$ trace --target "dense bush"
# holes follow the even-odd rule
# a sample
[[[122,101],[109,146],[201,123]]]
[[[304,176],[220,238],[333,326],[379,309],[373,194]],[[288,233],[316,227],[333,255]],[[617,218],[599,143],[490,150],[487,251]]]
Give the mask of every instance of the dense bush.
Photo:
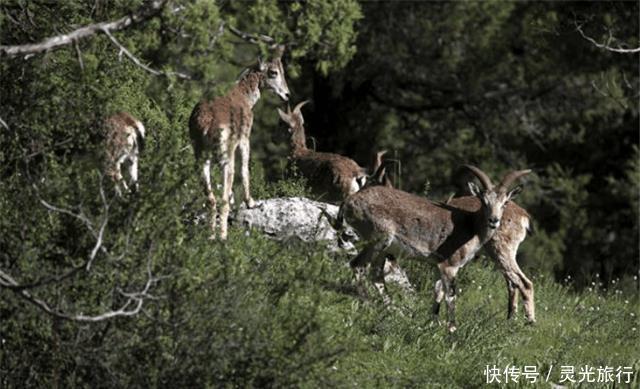
[[[154,387],[483,386],[485,366],[532,365],[558,383],[560,365],[627,366],[638,372],[638,186],[640,182],[637,127],[638,55],[617,55],[593,46],[576,32],[574,22],[586,22],[585,31],[603,42],[608,29],[637,47],[637,4],[507,3],[358,3],[354,1],[224,2],[168,0],[159,12],[112,35],[142,62],[165,75],[154,75],[134,63],[102,32],[59,48],[26,56],[0,57],[0,387]],[[376,300],[357,297],[345,255],[329,255],[321,246],[269,241],[255,232],[233,227],[227,243],[211,241],[200,216],[206,211],[202,186],[187,134],[188,117],[197,100],[223,94],[244,67],[269,52],[266,45],[248,45],[228,32],[229,24],[252,33],[265,33],[289,44],[285,62],[294,103],[313,96],[313,104],[305,112],[308,131],[318,139],[318,150],[341,152],[366,165],[372,150],[386,147],[402,164],[394,179],[404,189],[438,198],[448,195],[451,172],[462,162],[476,163],[492,174],[530,165],[536,170],[520,200],[532,214],[537,232],[524,242],[520,258],[535,282],[539,324],[506,321],[506,290],[502,277],[482,258],[460,274],[459,331],[450,335],[430,319],[431,290],[436,274],[431,264],[404,262],[418,293],[406,296],[394,287],[395,309],[386,309]],[[88,24],[112,20],[146,9],[157,2],[121,0],[112,2],[0,1],[0,44],[9,45],[33,42]],[[275,113],[276,98],[266,92],[255,110],[252,144],[252,184],[255,198],[307,195],[306,182],[287,166],[287,132]],[[104,173],[102,119],[122,109],[141,119],[148,130],[147,146],[141,157],[140,191],[119,198]],[[89,318],[122,309],[133,314],[92,322]]]

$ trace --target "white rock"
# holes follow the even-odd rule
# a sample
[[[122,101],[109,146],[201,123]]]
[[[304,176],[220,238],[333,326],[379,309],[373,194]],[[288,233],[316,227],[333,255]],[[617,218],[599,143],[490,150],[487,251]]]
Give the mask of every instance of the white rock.
[[[357,236],[349,226],[339,234],[330,224],[323,212],[327,213],[332,218],[337,217],[338,209],[336,205],[315,201],[300,197],[274,198],[256,201],[256,207],[249,209],[244,207],[237,210],[232,216],[232,223],[237,226],[239,225],[255,229],[277,240],[284,240],[296,238],[306,242],[324,242],[330,252],[346,252],[355,254],[354,242],[358,240]]]
[[[348,226],[341,232],[336,231],[331,225],[323,211],[333,219],[337,218],[338,206],[301,197],[292,197],[290,198],[274,198],[262,200],[257,200],[254,208],[248,209],[243,205],[231,215],[231,223],[237,226],[241,225],[248,229],[255,229],[276,240],[282,241],[292,239],[298,239],[305,242],[322,242],[330,252],[338,252],[356,255],[357,251],[354,244],[359,238],[352,228]],[[413,289],[404,270],[399,266],[387,261],[384,268],[385,278],[388,282],[398,283],[404,290],[412,291]]]

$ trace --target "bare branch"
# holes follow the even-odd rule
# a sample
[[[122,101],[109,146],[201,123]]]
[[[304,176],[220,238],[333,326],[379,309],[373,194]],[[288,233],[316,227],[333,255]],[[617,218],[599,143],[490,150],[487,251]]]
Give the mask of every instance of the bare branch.
[[[55,143],[49,148],[44,148],[44,147],[39,150],[33,151],[28,154],[24,154],[20,156],[16,156],[8,161],[23,160],[27,160],[39,155],[43,154],[43,153],[52,151],[61,146],[71,143],[75,139],[72,137],[63,140]],[[0,117],[0,125],[2,124],[2,120]],[[9,128],[7,125],[6,129],[9,130]]]
[[[34,189],[36,190],[36,195],[43,206],[51,211],[59,213],[65,214],[83,222],[89,231],[97,237],[94,227],[90,220],[82,213],[75,213],[67,209],[58,207],[51,204],[41,198],[39,194],[39,190],[35,184],[32,184]]]
[[[244,32],[230,25],[228,27],[231,32],[238,37],[250,43],[254,44],[258,44],[262,42],[272,45],[274,48],[277,44],[274,38],[261,34],[252,34]]]
[[[594,80],[593,81],[592,79],[591,84],[596,92],[607,98],[611,99],[621,106],[623,110],[625,110],[629,107],[622,100],[616,97],[612,94],[604,91],[600,88],[598,86]],[[607,90],[610,91],[610,87],[607,81],[606,86]]]
[[[145,300],[154,297],[148,294],[148,292],[152,285],[158,282],[157,278],[151,277],[148,279],[143,290],[139,292],[127,293],[120,292],[127,298],[126,302],[122,304],[120,308],[116,310],[111,310],[97,315],[69,314],[60,311],[53,308],[43,300],[36,297],[22,287],[8,274],[0,270],[0,286],[10,289],[24,299],[48,314],[61,319],[82,322],[98,322],[118,317],[134,316],[140,312]]]
[[[103,185],[103,177],[101,174],[100,179],[99,190],[100,196],[103,206],[103,220],[99,229],[96,239],[96,243],[93,248],[86,266],[86,270],[89,271],[95,258],[97,254],[98,250],[103,248],[102,241],[103,243],[103,235],[109,219],[109,204],[106,198]]]
[[[159,76],[175,76],[182,79],[191,80],[191,76],[183,73],[177,72],[164,72],[151,68],[144,64],[127,49],[111,34],[109,30],[103,28],[102,32],[109,37],[113,44],[117,46],[120,50],[120,55],[123,54],[129,58],[132,62],[146,71],[154,75]]]
[[[38,53],[58,48],[59,47],[71,44],[75,41],[94,35],[99,32],[108,31],[116,31],[125,29],[135,24],[148,19],[157,15],[168,0],[156,0],[151,2],[149,6],[143,8],[132,14],[110,22],[104,22],[92,24],[79,28],[67,34],[63,34],[51,37],[37,43],[18,45],[0,45],[0,55],[14,56],[23,55],[27,58]]]
[[[577,23],[576,24],[576,31],[578,31],[583,38],[590,42],[598,48],[613,52],[620,53],[630,54],[635,53],[640,53],[640,47],[630,49],[620,46],[614,47],[610,45],[611,41],[614,39],[611,34],[611,31],[609,31],[609,37],[605,43],[599,43],[594,39],[586,35],[582,29],[582,25]]]
[[[65,272],[61,274],[40,278],[35,281],[26,284],[10,283],[5,283],[0,285],[6,288],[19,290],[36,288],[45,285],[62,281],[73,276],[81,270],[89,271],[99,251],[109,254],[107,249],[103,245],[103,238],[106,227],[108,223],[108,213],[109,205],[106,199],[101,180],[100,187],[100,192],[104,210],[102,222],[97,232],[93,224],[83,212],[75,213],[71,210],[55,206],[42,199],[39,194],[39,190],[35,184],[32,185],[36,191],[36,196],[42,205],[50,211],[65,214],[81,221],[96,240],[95,244],[86,260],[79,264],[74,266]]]
[[[108,222],[108,215],[106,212],[100,227],[96,238],[96,242],[92,250],[88,260],[86,264],[86,270],[89,271],[98,252],[102,247],[103,241],[103,237],[106,226]]]
[[[103,237],[109,218],[109,205],[103,188],[101,176],[100,185],[100,195],[103,205],[103,213],[101,225],[98,230],[83,212],[76,213],[68,209],[55,206],[42,199],[39,195],[38,188],[34,185],[40,203],[50,211],[68,215],[82,222],[95,238],[96,241],[87,259],[82,263],[77,265],[60,275],[43,278],[28,284],[20,284],[12,276],[0,269],[0,287],[11,290],[19,296],[48,314],[61,319],[82,322],[98,322],[117,317],[133,316],[140,312],[145,300],[157,298],[149,293],[150,288],[162,278],[153,276],[151,269],[151,254],[147,263],[147,280],[143,289],[139,291],[127,292],[117,289],[119,294],[127,299],[118,309],[105,312],[95,315],[69,314],[53,308],[45,301],[35,296],[28,290],[40,286],[61,281],[78,273],[83,269],[89,272],[97,255],[100,250],[108,253],[103,246]]]
[[[220,37],[221,37],[224,32],[225,22],[222,20],[214,36],[210,41],[209,44],[209,48],[212,48]]]
[[[13,284],[2,284],[0,279],[0,286],[10,289],[22,290],[27,289],[33,289],[50,284],[60,282],[73,276],[81,270],[85,269],[86,265],[86,261],[83,261],[82,263],[73,267],[64,273],[47,277],[40,278],[35,281],[29,283]],[[5,274],[0,270],[0,275]]]
[[[113,22],[106,22],[89,25],[78,29],[68,34],[51,37],[40,43],[14,46],[0,46],[0,55],[4,53],[10,56],[14,56],[20,54],[25,54],[25,58],[36,53],[52,49],[69,44],[73,44],[76,52],[81,69],[84,70],[84,66],[78,42],[81,39],[102,32],[111,40],[111,42],[120,49],[119,55],[124,54],[135,64],[146,71],[157,76],[174,76],[181,79],[192,80],[191,76],[178,72],[163,72],[152,68],[146,65],[126,48],[113,36],[111,32],[124,29],[137,22],[153,17],[162,7],[166,2],[166,0],[153,2],[150,7],[131,16],[125,17]],[[182,9],[176,8],[173,13],[178,12]]]
[[[86,270],[89,271],[98,252],[100,251],[109,256],[109,251],[103,246],[103,235],[108,223],[109,207],[109,203],[106,198],[103,185],[103,178],[101,175],[100,179],[99,190],[103,208],[103,218],[100,226],[97,230],[92,221],[81,211],[76,213],[68,209],[55,206],[46,201],[40,196],[39,189],[35,183],[32,183],[36,196],[41,204],[50,211],[68,215],[82,222],[94,238],[96,242],[89,257],[81,267],[86,267]]]
[[[79,64],[82,71],[84,72],[84,63],[82,58],[82,54],[80,50],[79,45],[77,40],[75,40],[73,44],[76,52]]]
[[[6,129],[6,130],[10,130],[10,129],[6,122],[0,117],[0,125]]]

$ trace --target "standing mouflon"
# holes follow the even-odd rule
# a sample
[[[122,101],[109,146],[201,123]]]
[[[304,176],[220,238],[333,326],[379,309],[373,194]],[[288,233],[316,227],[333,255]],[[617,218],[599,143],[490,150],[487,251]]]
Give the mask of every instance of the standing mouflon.
[[[371,279],[386,303],[390,302],[386,292],[383,269],[386,258],[404,256],[425,259],[433,257],[441,273],[441,279],[436,282],[434,312],[438,313],[441,301],[445,298],[448,308],[448,326],[450,331],[455,331],[455,308],[456,290],[455,281],[457,273],[483,246],[493,238],[503,222],[505,206],[521,189],[520,185],[509,191],[509,186],[518,178],[528,174],[530,170],[515,171],[507,174],[496,187],[484,172],[473,166],[465,165],[481,182],[483,189],[478,188],[473,182],[468,182],[471,192],[481,206],[476,209],[469,210],[449,204],[437,203],[415,195],[382,185],[368,187],[348,197],[343,203],[340,209],[337,226],[345,221],[354,228],[361,238],[368,243],[351,263],[359,283],[367,266],[371,263]],[[529,319],[533,321],[533,310],[531,310]]]
[[[210,101],[202,101],[194,107],[189,123],[190,136],[197,161],[204,157],[203,171],[202,172],[205,185],[205,191],[211,208],[210,225],[212,233],[211,237],[215,239],[217,209],[216,199],[212,190],[210,172],[212,159],[220,165],[222,177],[222,197],[220,215],[220,240],[226,240],[228,232],[228,218],[230,210],[230,200],[235,172],[235,153],[239,147],[241,156],[241,172],[245,203],[250,208],[254,206],[254,201],[251,196],[249,183],[250,137],[253,121],[253,108],[261,96],[260,90],[266,88],[273,90],[282,100],[287,101],[290,93],[286,82],[281,59],[285,46],[278,46],[269,62],[259,61],[258,66],[245,71],[234,87],[225,95]]]

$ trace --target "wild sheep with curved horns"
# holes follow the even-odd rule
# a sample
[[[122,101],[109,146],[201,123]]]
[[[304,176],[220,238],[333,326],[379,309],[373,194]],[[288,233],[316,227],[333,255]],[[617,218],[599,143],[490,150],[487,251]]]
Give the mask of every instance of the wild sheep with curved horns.
[[[508,292],[507,319],[514,318],[518,307],[518,294],[520,294],[523,302],[525,317],[530,322],[535,322],[535,307],[533,282],[524,274],[517,262],[517,254],[520,244],[525,240],[527,233],[533,230],[530,214],[513,200],[506,203],[500,226],[497,231],[484,247],[486,252],[495,262],[498,269],[502,274],[506,282]],[[468,174],[461,170],[455,173],[454,180],[458,188],[457,193],[448,200],[447,204],[472,212],[480,208],[481,204],[477,197],[473,196],[468,190],[464,190],[469,179]],[[437,314],[437,308],[434,313]]]
[[[370,275],[374,285],[382,296],[385,304],[391,303],[385,288],[383,269],[386,257],[390,255],[396,258],[403,256],[425,259],[433,256],[442,276],[436,283],[436,299],[433,312],[437,314],[441,301],[445,299],[448,309],[448,327],[451,332],[456,331],[455,314],[456,287],[455,282],[457,273],[496,233],[500,227],[506,204],[522,190],[521,185],[509,190],[514,181],[530,172],[530,170],[521,170],[508,173],[499,184],[494,186],[489,177],[477,167],[465,165],[480,181],[482,190],[472,182],[468,183],[470,189],[481,205],[477,210],[470,211],[451,204],[437,203],[415,195],[385,186],[370,186],[348,197],[341,206],[337,221],[338,228],[344,221],[350,224],[367,244],[361,252],[350,263],[360,284],[367,265],[371,264]]]
[[[527,233],[532,231],[531,217],[527,211],[513,201],[508,201],[505,206],[500,226],[495,234],[484,246],[485,251],[495,262],[498,269],[505,279],[508,293],[507,318],[510,319],[514,318],[518,307],[518,294],[521,295],[526,319],[531,323],[535,322],[535,306],[533,282],[524,274],[517,261],[517,254],[520,244],[525,240]],[[471,195],[466,182],[474,178],[474,174],[464,167],[455,172],[453,180],[458,187],[457,192],[447,200],[446,204],[471,212],[476,212],[481,208],[481,203],[478,197]],[[386,175],[382,160],[383,152],[379,152],[373,165],[376,172],[367,184],[374,185],[392,186],[391,182]],[[438,317],[440,304],[436,302],[433,309],[433,314]],[[436,287],[435,294],[436,300],[441,293],[441,287]],[[405,285],[411,285],[408,279],[403,281]]]

